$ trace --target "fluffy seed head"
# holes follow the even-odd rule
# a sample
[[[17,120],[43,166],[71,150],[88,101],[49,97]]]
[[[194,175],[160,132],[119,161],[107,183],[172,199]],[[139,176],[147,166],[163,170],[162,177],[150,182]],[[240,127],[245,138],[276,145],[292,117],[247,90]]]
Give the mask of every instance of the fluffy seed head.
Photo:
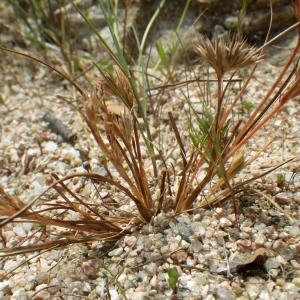
[[[220,38],[216,37],[214,45],[207,37],[201,36],[200,39],[200,44],[194,48],[197,54],[199,54],[216,72],[218,77],[220,78],[229,71],[235,70],[247,67],[257,62],[261,59],[255,47],[247,44],[244,39],[241,43],[234,34],[233,38],[228,34]]]

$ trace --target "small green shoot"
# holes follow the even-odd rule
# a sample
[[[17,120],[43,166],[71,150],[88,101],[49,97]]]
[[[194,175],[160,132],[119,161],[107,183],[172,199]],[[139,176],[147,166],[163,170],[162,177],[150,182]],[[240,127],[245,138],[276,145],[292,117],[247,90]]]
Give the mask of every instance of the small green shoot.
[[[156,43],[156,47],[161,60],[164,66],[167,71],[169,76],[170,76],[170,68],[169,63],[167,59],[166,53],[162,45],[161,41],[159,41]]]
[[[242,41],[243,37],[242,30],[241,26],[244,15],[245,17],[247,7],[248,5],[248,0],[243,0],[242,3],[242,9],[239,11],[237,17],[238,15],[238,20],[237,29],[239,40]]]
[[[243,109],[245,109],[247,113],[247,116],[250,116],[250,114],[254,107],[254,104],[252,102],[248,101],[244,101],[242,104]]]
[[[173,296],[172,299],[179,299],[177,298],[178,290],[177,286],[178,282],[178,271],[176,267],[171,267],[173,268],[169,268],[168,273],[168,283],[171,289],[173,290],[172,295]]]
[[[281,173],[278,173],[276,174],[277,178],[276,182],[278,187],[281,187],[279,188],[283,187],[283,186],[286,181],[286,179],[285,174],[280,172]]]

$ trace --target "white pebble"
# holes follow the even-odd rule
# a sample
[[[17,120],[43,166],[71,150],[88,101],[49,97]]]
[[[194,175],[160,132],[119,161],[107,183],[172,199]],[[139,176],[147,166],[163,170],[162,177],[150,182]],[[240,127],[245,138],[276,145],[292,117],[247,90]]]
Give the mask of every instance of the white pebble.
[[[202,288],[198,283],[197,280],[198,282],[197,278],[195,281],[195,278],[192,278],[192,280],[188,282],[187,281],[186,287],[191,291],[194,293],[198,293],[196,294],[200,293],[200,292]]]
[[[44,152],[49,152],[51,153],[56,151],[58,147],[58,146],[55,142],[51,141],[47,141],[49,142],[45,142],[43,143],[44,147]]]
[[[13,300],[26,300],[28,299],[26,295],[26,292],[24,288],[20,288],[16,290],[15,290],[13,294],[10,299]]]
[[[0,291],[6,294],[9,293],[10,293],[9,281],[2,281],[4,282],[0,282]]]
[[[130,293],[129,299],[134,300],[138,300],[145,299],[145,298],[147,295],[147,293],[145,292],[134,292]]]
[[[123,248],[117,248],[108,253],[109,256],[120,256],[123,252]]]
[[[156,274],[157,270],[157,265],[153,262],[151,262],[151,263],[147,265],[146,270],[148,274],[148,275],[153,276]]]
[[[221,218],[219,224],[221,227],[228,227],[232,226],[231,220],[230,222],[227,218]]]
[[[4,265],[3,269],[8,272],[17,267],[18,263],[15,261],[11,260],[7,260]]]
[[[276,261],[281,264],[284,265],[288,264],[287,263],[287,262],[281,255],[277,255],[279,256],[276,256]]]
[[[110,293],[111,300],[120,300],[120,298],[118,292],[115,290],[111,290],[109,291]]]
[[[17,236],[24,237],[28,236],[27,235],[21,223],[19,223],[15,226],[14,226],[13,230]]]

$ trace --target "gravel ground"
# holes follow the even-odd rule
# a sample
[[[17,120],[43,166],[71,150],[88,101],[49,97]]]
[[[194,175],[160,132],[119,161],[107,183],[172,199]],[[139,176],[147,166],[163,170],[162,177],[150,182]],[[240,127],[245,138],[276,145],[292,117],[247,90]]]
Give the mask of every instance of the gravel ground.
[[[133,234],[114,242],[96,242],[69,246],[62,249],[54,249],[41,254],[36,253],[2,258],[0,265],[0,299],[122,299],[122,288],[129,299],[171,299],[172,292],[168,284],[167,272],[170,267],[176,266],[179,272],[178,299],[300,299],[300,260],[299,177],[296,172],[299,166],[300,117],[297,98],[288,103],[273,122],[267,125],[247,147],[249,155],[261,147],[273,126],[271,135],[277,137],[273,144],[247,169],[234,180],[240,181],[259,174],[269,167],[292,157],[294,160],[275,172],[255,182],[252,186],[271,196],[295,221],[290,221],[264,198],[248,193],[239,197],[240,231],[233,227],[235,217],[230,203],[211,209],[198,209],[191,213],[174,217],[170,214],[159,214],[149,224],[139,227]],[[62,101],[55,98],[57,94],[71,97],[65,82],[38,65],[5,53],[1,53],[1,92],[4,104],[0,106],[1,125],[0,148],[0,182],[7,192],[17,195],[26,202],[31,200],[48,186],[51,171],[63,176],[84,171],[83,162],[89,161],[94,172],[106,172],[101,166],[99,149],[85,131],[76,113]],[[161,108],[161,126],[152,128],[152,134],[161,139],[165,152],[173,147],[174,139],[166,115],[169,110],[173,111],[184,141],[188,141],[188,124],[183,109],[187,106],[180,90],[168,92]],[[265,62],[261,64],[245,97],[256,105],[276,76],[289,49],[278,51],[273,50],[267,53]],[[3,227],[0,248],[17,246],[38,229],[30,224],[20,223]],[[43,118],[44,113],[51,113],[77,135],[77,141],[73,144],[64,141],[61,137],[50,130]],[[91,183],[78,180],[69,183],[69,187],[88,197],[93,194]],[[25,246],[34,243],[44,235],[40,230],[22,245]],[[176,166],[180,153],[176,148],[167,162]],[[196,93],[191,88],[189,96],[196,108],[201,105]],[[294,41],[290,38],[282,45],[291,46]],[[278,179],[283,174],[286,180],[281,185]],[[103,264],[99,263],[94,257],[100,258]]]

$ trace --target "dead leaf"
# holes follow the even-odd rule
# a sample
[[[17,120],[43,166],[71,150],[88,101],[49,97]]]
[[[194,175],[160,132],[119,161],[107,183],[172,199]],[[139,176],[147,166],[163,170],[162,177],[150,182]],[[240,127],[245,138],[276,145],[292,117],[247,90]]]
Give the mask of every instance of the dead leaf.
[[[240,261],[239,262],[235,261],[230,262],[230,272],[233,273],[238,273],[241,269],[251,265],[255,263],[259,265],[263,265],[267,258],[270,257],[274,257],[276,256],[274,251],[264,248],[258,248],[260,249],[256,249],[253,253],[249,254],[248,254]]]

